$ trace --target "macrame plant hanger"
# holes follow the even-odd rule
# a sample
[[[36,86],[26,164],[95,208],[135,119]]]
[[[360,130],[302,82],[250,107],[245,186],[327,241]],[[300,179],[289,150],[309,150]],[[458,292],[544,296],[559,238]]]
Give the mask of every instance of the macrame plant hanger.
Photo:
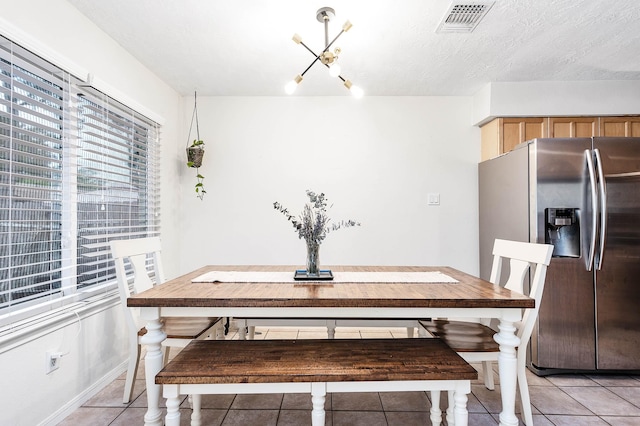
[[[199,130],[199,126],[197,110],[197,92],[194,92],[194,107],[187,143],[187,167],[196,168],[196,172],[197,182],[195,186],[195,190],[198,198],[202,200],[206,191],[204,190],[203,181],[204,177],[199,173],[199,167],[201,167],[204,153],[204,142],[200,139]],[[196,125],[196,138],[190,143],[194,120]]]

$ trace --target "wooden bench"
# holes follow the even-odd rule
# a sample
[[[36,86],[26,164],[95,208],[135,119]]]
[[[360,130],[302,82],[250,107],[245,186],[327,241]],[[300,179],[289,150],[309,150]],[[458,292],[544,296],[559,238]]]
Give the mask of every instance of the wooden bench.
[[[187,346],[156,375],[156,384],[163,384],[163,395],[167,400],[166,426],[179,426],[179,395],[267,393],[311,393],[312,407],[311,418],[313,426],[325,426],[324,404],[326,392],[373,392],[445,390],[454,392],[454,417],[456,426],[467,426],[468,416],[466,405],[471,381],[477,379],[477,372],[455,352],[438,339],[307,339],[301,340],[265,340],[229,341],[215,340],[193,341]],[[191,425],[200,425],[199,398],[193,398],[194,402]],[[431,408],[431,420],[434,425],[440,424],[442,418],[439,406]]]

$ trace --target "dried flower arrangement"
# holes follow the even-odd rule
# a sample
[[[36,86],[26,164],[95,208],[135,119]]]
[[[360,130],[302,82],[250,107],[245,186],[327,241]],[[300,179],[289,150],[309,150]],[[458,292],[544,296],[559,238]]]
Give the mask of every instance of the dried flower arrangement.
[[[324,193],[317,194],[307,189],[306,194],[310,201],[305,204],[303,211],[299,217],[296,217],[278,202],[274,202],[274,208],[283,214],[292,224],[294,228],[298,233],[299,238],[305,240],[307,245],[307,272],[311,275],[317,275],[319,272],[318,252],[319,246],[329,233],[338,229],[356,226],[360,226],[360,223],[352,220],[343,220],[336,222],[332,222],[327,214],[327,200]]]
[[[278,202],[274,202],[274,208],[282,213],[292,224],[298,233],[300,239],[304,238],[307,244],[321,244],[327,234],[338,229],[361,225],[353,220],[343,220],[331,224],[330,219],[327,215],[327,200],[324,193],[317,194],[308,190],[306,192],[310,202],[305,204],[302,214],[297,218],[292,214]]]

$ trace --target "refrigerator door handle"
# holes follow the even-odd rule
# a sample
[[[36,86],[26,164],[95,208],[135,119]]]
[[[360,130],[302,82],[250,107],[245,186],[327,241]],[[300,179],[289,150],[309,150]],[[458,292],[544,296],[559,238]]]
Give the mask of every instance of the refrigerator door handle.
[[[589,250],[586,267],[588,271],[591,271],[594,265],[595,252],[596,248],[596,239],[598,222],[597,221],[598,204],[596,182],[595,169],[591,150],[588,149],[584,151],[589,177],[589,185],[591,192],[592,214],[591,218],[592,222],[592,232],[590,238]]]
[[[599,149],[593,149],[595,156],[598,176],[600,207],[600,227],[599,234],[600,238],[599,251],[599,255],[595,260],[595,266],[597,270],[601,270],[605,247],[605,240],[607,228],[607,191],[605,178],[602,167],[602,161]]]

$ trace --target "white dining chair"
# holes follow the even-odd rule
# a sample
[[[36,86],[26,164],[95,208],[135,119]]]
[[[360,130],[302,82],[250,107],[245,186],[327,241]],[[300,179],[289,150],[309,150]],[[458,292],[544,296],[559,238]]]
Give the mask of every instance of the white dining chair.
[[[138,309],[127,307],[127,298],[131,296],[161,284],[165,281],[161,260],[161,242],[159,237],[122,240],[115,240],[110,242],[111,254],[114,260],[121,304],[123,308],[128,329],[129,351],[129,357],[123,397],[123,403],[129,403],[132,395],[141,353],[141,337],[146,333],[146,329],[138,317]],[[185,347],[191,340],[208,338],[215,333],[217,338],[224,338],[222,327],[222,322],[220,318],[185,318],[169,317],[163,319],[163,329],[168,337],[162,342],[164,353],[164,362],[168,362],[170,347]]]
[[[526,372],[526,358],[527,348],[538,313],[544,288],[546,273],[553,251],[553,245],[520,242],[496,239],[494,243],[492,269],[489,281],[495,284],[500,284],[504,262],[509,261],[508,277],[504,285],[507,289],[525,294],[524,282],[528,272],[531,277],[528,295],[535,300],[535,307],[524,310],[522,321],[516,324],[516,334],[521,342],[517,349],[517,379],[520,396],[522,419],[525,425],[531,426],[533,422]],[[499,346],[493,338],[496,331],[490,325],[490,319],[483,319],[479,322],[473,322],[442,319],[427,320],[419,322],[433,336],[441,339],[462,356],[467,362],[474,363],[481,362],[485,383],[488,389],[494,388],[492,363],[497,361],[500,353]],[[439,405],[441,395],[437,392],[432,392],[432,404]],[[452,395],[449,394],[449,407],[447,411],[447,420],[452,419]]]

